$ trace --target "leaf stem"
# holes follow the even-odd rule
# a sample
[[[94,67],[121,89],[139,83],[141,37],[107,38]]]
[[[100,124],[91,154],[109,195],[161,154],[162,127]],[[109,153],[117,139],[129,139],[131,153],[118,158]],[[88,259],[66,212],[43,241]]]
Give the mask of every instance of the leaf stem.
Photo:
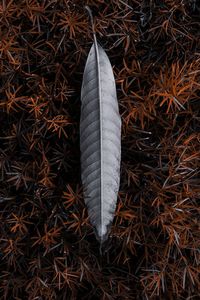
[[[94,40],[96,43],[96,35],[94,26],[94,22],[92,12],[90,8],[88,8],[90,7],[86,5],[85,8],[87,11],[89,15],[91,23],[92,29]]]

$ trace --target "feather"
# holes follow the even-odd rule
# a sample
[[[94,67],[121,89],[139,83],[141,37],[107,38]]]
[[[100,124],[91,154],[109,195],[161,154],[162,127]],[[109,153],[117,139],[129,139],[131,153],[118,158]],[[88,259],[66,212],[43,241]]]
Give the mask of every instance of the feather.
[[[94,38],[94,42],[90,50],[85,66],[81,91],[81,107],[80,130],[81,169],[81,176],[83,187],[84,198],[88,211],[89,218],[91,223],[94,227],[97,239],[102,243],[107,239],[108,231],[113,219],[117,200],[117,196],[119,188],[120,178],[121,142],[121,118],[120,118],[114,77],[111,65],[107,55],[101,46],[97,43],[95,34],[93,29]],[[89,12],[91,17],[91,10]]]

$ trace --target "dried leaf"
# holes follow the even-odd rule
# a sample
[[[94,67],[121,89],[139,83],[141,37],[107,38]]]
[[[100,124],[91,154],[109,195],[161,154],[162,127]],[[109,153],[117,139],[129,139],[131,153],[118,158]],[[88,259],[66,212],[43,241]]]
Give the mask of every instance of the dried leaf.
[[[108,227],[112,221],[114,214],[119,186],[120,176],[121,140],[121,121],[119,113],[114,76],[110,62],[103,48],[97,43],[95,33],[94,35],[94,42],[90,50],[87,60],[84,72],[81,94],[81,98],[82,104],[81,109],[80,132],[81,163],[82,173],[82,181],[84,189],[84,194],[85,202],[88,208],[89,218],[95,229],[97,238],[102,242],[107,238],[108,231]]]

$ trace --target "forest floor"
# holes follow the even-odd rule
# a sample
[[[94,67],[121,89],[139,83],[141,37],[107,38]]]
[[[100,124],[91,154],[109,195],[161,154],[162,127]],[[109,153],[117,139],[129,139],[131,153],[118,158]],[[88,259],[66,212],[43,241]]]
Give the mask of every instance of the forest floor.
[[[200,6],[197,0],[109,0],[70,0],[1,0],[0,6],[0,225],[0,299],[5,300],[101,299],[105,300],[116,299],[199,299],[200,291],[200,173]],[[88,53],[93,41],[91,25],[85,7],[87,3],[94,14],[95,29],[98,41],[105,50],[112,64],[116,81],[119,106],[122,123],[122,155],[120,188],[116,212],[109,238],[102,257],[89,220],[83,198],[80,171],[80,146],[79,142],[80,94],[83,72]]]

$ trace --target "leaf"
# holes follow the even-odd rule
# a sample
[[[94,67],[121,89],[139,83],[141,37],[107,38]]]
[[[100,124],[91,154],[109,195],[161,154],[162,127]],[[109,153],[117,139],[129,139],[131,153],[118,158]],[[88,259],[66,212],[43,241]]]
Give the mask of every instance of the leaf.
[[[101,243],[105,241],[108,235],[108,228],[112,221],[114,215],[119,187],[120,177],[121,143],[121,118],[120,118],[114,77],[111,65],[107,55],[101,46],[97,43],[95,33],[94,35],[94,42],[90,50],[87,60],[84,72],[81,93],[81,100],[80,139],[81,161],[81,173],[84,195],[84,199],[88,209],[88,213],[90,221],[94,227],[96,236]]]

